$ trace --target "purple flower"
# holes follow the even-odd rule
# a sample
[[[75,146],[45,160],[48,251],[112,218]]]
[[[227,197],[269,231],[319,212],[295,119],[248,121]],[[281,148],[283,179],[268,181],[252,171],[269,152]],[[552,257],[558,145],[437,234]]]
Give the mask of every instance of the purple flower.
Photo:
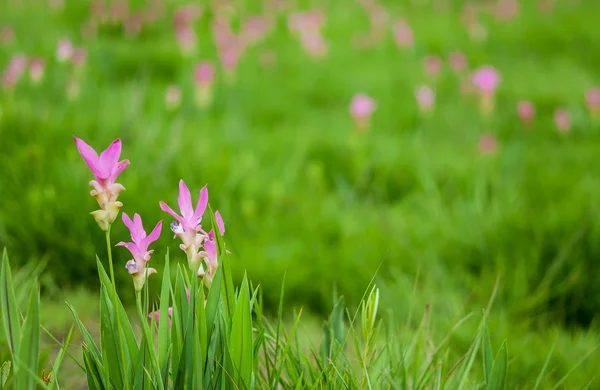
[[[128,261],[125,266],[133,278],[134,284],[136,291],[140,291],[145,283],[145,279],[150,275],[157,272],[152,268],[146,268],[146,263],[150,260],[150,256],[154,250],[148,250],[148,246],[159,238],[162,227],[162,221],[159,221],[150,234],[146,235],[141,218],[136,212],[132,221],[127,214],[123,213],[122,218],[124,223],[130,231],[132,242],[120,242],[115,246],[124,246],[129,250],[134,259]]]
[[[419,87],[416,93],[416,99],[419,107],[422,112],[428,112],[432,110],[435,104],[435,93],[433,89],[426,85],[422,85],[424,86]]]
[[[494,94],[497,87],[500,82],[500,76],[497,70],[491,66],[487,65],[481,67],[474,72],[472,76],[472,80],[473,84],[477,87],[482,94]]]
[[[115,182],[118,176],[129,164],[129,160],[118,161],[121,153],[121,143],[120,139],[115,140],[110,146],[99,155],[95,150],[81,139],[74,137],[77,148],[84,160],[91,170],[94,175],[94,179],[89,183],[95,188],[89,193],[96,198],[101,209],[93,212],[92,214],[101,228],[106,231],[115,220],[122,203],[116,200],[119,194],[125,188],[120,184]]]
[[[535,115],[535,109],[533,105],[530,101],[524,100],[520,100],[517,105],[517,112],[520,119],[524,125],[528,126],[533,122]]]

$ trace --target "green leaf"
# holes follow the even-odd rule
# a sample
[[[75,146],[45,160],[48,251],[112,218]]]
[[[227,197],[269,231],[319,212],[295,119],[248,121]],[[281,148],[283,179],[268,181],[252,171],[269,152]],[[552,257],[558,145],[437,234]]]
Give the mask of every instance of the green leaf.
[[[170,297],[170,283],[169,251],[165,257],[165,266],[163,271],[159,310],[158,335],[158,357],[160,366],[164,368],[166,361],[169,361],[169,354],[170,334],[168,325],[169,323],[169,317],[168,312]]]
[[[490,377],[493,363],[494,363],[492,350],[490,338],[487,326],[487,312],[484,315],[482,326],[483,324],[482,339],[482,347],[483,363],[485,382],[488,387],[490,382]]]
[[[22,336],[19,353],[19,369],[15,376],[15,388],[34,389],[37,381],[32,374],[37,375],[38,371],[39,346],[40,340],[39,307],[39,291],[37,286],[37,282],[34,283],[35,288],[31,290],[27,312],[27,315],[24,322],[22,330]],[[28,370],[23,369],[25,366]]]
[[[502,345],[496,357],[492,366],[489,378],[488,389],[491,390],[504,390],[506,385],[507,373],[508,358],[507,349],[507,341],[505,340]]]
[[[248,388],[251,382],[253,365],[253,353],[252,324],[249,289],[247,278],[245,276],[242,283],[238,297],[235,312],[232,320],[231,333],[229,343],[229,350],[234,367],[233,377],[236,384],[243,385],[238,387]]]
[[[100,294],[101,308],[100,322],[101,334],[102,358],[109,377],[115,384],[119,388],[123,388],[124,384],[124,363],[119,351],[121,346],[119,343],[118,334],[119,330],[116,321],[114,308],[111,303],[108,292],[106,287],[102,285]]]
[[[15,356],[19,356],[19,351],[21,332],[20,316],[16,302],[14,286],[13,285],[8,255],[5,247],[2,257],[2,265],[0,271],[0,305],[2,313],[2,321],[6,339],[8,343],[13,361]],[[18,364],[14,364],[13,371],[18,371]]]
[[[100,363],[97,359],[93,352],[88,349],[87,345],[83,344],[82,351],[84,362],[86,368],[87,384],[89,390],[103,390],[107,388],[104,384],[104,379],[102,374],[103,370]]]
[[[11,367],[11,361],[5,361],[0,368],[0,388],[3,388],[7,381],[10,373]]]
[[[51,372],[54,373],[54,380],[51,381],[48,387],[49,389],[53,389],[55,386],[58,387],[58,374],[64,357],[68,350],[71,338],[73,331],[73,327],[72,325],[65,341],[64,345],[61,344],[61,349],[58,354],[54,364]]]

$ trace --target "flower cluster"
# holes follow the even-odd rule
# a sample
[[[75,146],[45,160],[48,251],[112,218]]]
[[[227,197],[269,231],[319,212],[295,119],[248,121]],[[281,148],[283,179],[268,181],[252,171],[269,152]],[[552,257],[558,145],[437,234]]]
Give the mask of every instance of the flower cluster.
[[[202,229],[201,221],[208,203],[208,190],[206,186],[201,189],[195,209],[192,205],[191,194],[188,188],[182,180],[179,181],[179,189],[178,204],[181,214],[177,214],[173,209],[163,202],[159,203],[161,209],[168,213],[176,219],[170,226],[176,237],[180,238],[182,242],[180,248],[186,253],[190,269],[200,277],[202,277],[206,286],[210,287],[218,266],[217,259],[217,248],[214,230],[207,233]],[[217,210],[215,217],[221,236],[225,231],[223,222]],[[205,263],[206,269],[203,264],[201,263]]]

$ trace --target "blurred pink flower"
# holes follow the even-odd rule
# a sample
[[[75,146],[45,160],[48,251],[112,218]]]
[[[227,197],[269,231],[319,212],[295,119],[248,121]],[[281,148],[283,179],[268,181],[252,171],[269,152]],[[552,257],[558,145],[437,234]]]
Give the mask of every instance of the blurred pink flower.
[[[175,33],[177,42],[182,52],[187,53],[191,53],[195,49],[196,43],[196,33],[192,27],[188,25],[179,25],[175,27]]]
[[[306,50],[310,54],[315,57],[321,57],[325,56],[328,52],[328,46],[325,40],[319,31],[307,31],[302,33],[300,37],[302,45]]]
[[[19,53],[12,56],[7,66],[2,75],[2,85],[3,89],[8,90],[12,89],[18,82],[26,68],[27,64],[27,58],[23,53]]]
[[[90,4],[90,15],[92,19],[97,20],[101,22],[107,22],[109,14],[107,4],[102,0],[93,0]]]
[[[199,19],[202,15],[202,11],[201,7],[195,4],[188,5],[180,6],[175,10],[173,17],[173,21],[174,27],[183,26],[188,26],[192,23]]]
[[[394,23],[393,28],[393,34],[396,42],[399,47],[404,48],[409,48],[413,46],[414,42],[414,37],[413,32],[409,24],[404,20],[399,20]]]
[[[365,94],[359,93],[354,96],[351,102],[350,107],[350,113],[355,122],[356,126],[359,130],[366,130],[369,125],[369,120],[371,115],[376,108],[374,100]]]
[[[418,88],[416,94],[416,99],[419,107],[422,112],[428,112],[432,110],[435,104],[435,93],[433,89],[429,86],[423,85]]]
[[[585,95],[586,102],[588,109],[593,116],[597,116],[600,115],[600,87],[593,87],[588,90]]]
[[[0,41],[3,45],[7,45],[13,42],[15,37],[14,29],[10,26],[3,26],[0,30]]]
[[[318,30],[324,25],[325,21],[325,16],[323,12],[319,10],[311,10],[313,11],[300,12],[296,12],[289,15],[287,21],[288,27],[290,31],[297,33],[302,33],[306,31],[311,31]]]
[[[437,56],[433,55],[430,55],[424,58],[424,69],[427,75],[434,77],[437,77],[441,72],[443,64],[441,59]]]
[[[160,310],[156,310],[156,311],[149,313],[148,316],[150,318],[154,318],[156,322],[159,322],[160,318]],[[171,328],[172,326],[172,321],[173,309],[174,308],[170,307],[167,310],[168,318],[169,316],[168,323],[168,327]],[[186,288],[186,294],[188,302],[190,301],[190,293],[189,289]],[[206,298],[205,300],[205,307],[206,305]]]
[[[141,12],[134,12],[129,15],[123,22],[123,26],[126,34],[132,36],[139,34],[143,26],[144,22],[144,14]]]
[[[241,49],[236,45],[232,44],[221,48],[218,52],[218,56],[221,65],[227,76],[232,77],[237,67],[241,54]]]
[[[84,66],[86,62],[87,58],[87,51],[85,48],[79,47],[75,47],[72,51],[71,61],[76,68],[80,68]]]
[[[571,121],[570,114],[566,110],[562,108],[557,108],[554,113],[554,119],[557,130],[560,134],[565,134],[569,132],[571,128]]]
[[[254,17],[249,17],[243,21],[241,29],[241,37],[246,45],[254,44],[262,40],[265,35],[273,26],[273,20],[264,16],[252,16]]]
[[[215,70],[214,69],[214,65],[210,62],[204,61],[197,64],[194,69],[194,78],[197,85],[209,85],[213,83]]]
[[[470,2],[466,2],[461,9],[460,14],[460,18],[461,22],[464,26],[469,27],[476,23],[477,23],[477,10],[475,6]]]
[[[148,276],[157,272],[154,268],[147,268],[146,265],[150,260],[150,256],[154,250],[148,250],[148,246],[159,238],[162,228],[162,221],[159,221],[151,233],[147,235],[142,223],[141,217],[136,213],[132,221],[127,214],[123,212],[122,219],[130,233],[133,242],[120,242],[115,246],[123,246],[129,250],[133,258],[127,262],[125,266],[133,279],[136,292],[141,291]]]
[[[517,16],[519,9],[519,5],[517,0],[497,0],[493,10],[495,17],[499,20],[504,21],[508,21],[513,19]]]
[[[497,70],[491,66],[485,65],[475,70],[471,78],[472,83],[479,92],[480,98],[481,109],[484,114],[488,114],[493,111],[494,101],[494,94],[500,82],[500,76]]]
[[[168,109],[174,109],[180,106],[182,93],[180,88],[176,85],[169,85],[165,92],[165,103]]]
[[[43,79],[45,67],[45,61],[38,57],[34,57],[29,60],[29,72],[30,80],[35,84],[39,83]]]
[[[524,100],[520,100],[517,105],[517,113],[522,123],[527,126],[531,125],[534,119],[535,115],[535,109],[533,105],[530,101]]]
[[[71,58],[73,54],[73,47],[70,40],[66,39],[62,39],[58,41],[56,54],[57,56],[57,60],[60,62],[64,62],[71,59]]]
[[[493,135],[486,133],[480,137],[478,144],[478,149],[481,154],[485,155],[489,155],[493,154],[497,151],[498,145],[497,139]]]
[[[451,67],[456,73],[460,73],[466,69],[468,64],[466,56],[461,52],[457,51],[450,53],[449,62]]]
[[[125,0],[117,0],[110,6],[110,17],[113,22],[123,22],[128,15],[129,11],[129,3]]]
[[[110,146],[99,155],[95,150],[81,139],[74,137],[77,149],[88,166],[94,175],[94,179],[89,184],[94,188],[90,193],[91,196],[95,197],[101,209],[91,213],[102,230],[107,231],[109,227],[115,220],[119,211],[123,204],[117,200],[118,196],[125,188],[120,184],[116,182],[117,176],[130,164],[129,160],[118,161],[121,154],[121,143],[120,139],[115,140]]]

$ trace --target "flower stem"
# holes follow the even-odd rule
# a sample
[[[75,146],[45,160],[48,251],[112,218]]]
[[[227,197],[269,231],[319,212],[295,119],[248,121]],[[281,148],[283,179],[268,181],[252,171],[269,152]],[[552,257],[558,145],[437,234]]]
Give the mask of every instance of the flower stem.
[[[115,280],[113,263],[112,254],[112,250],[110,240],[110,236],[111,226],[110,224],[106,232],[106,240],[108,256],[111,281],[113,287],[115,303],[116,303],[116,285]]]

